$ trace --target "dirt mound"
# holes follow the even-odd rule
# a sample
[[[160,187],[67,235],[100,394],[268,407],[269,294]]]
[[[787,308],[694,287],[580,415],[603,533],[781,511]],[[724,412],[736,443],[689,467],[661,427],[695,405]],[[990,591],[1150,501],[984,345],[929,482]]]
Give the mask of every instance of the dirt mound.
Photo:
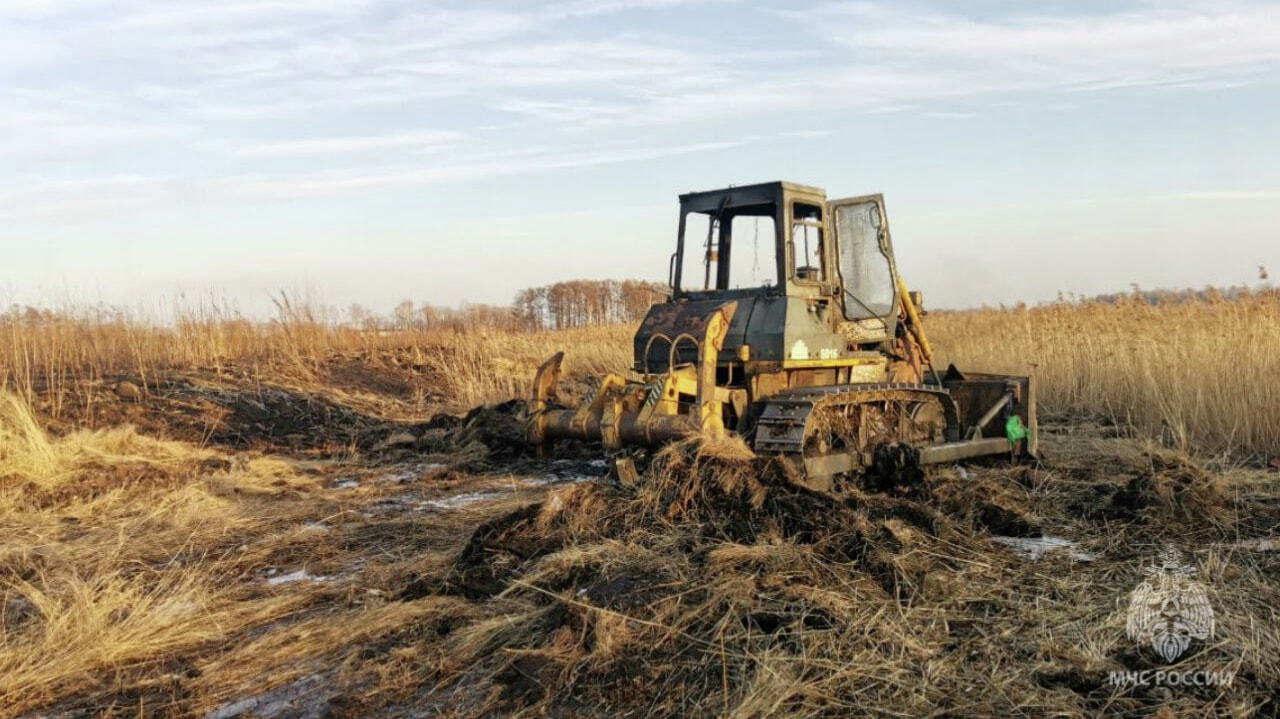
[[[1202,464],[1182,454],[1170,451],[1152,449],[1144,454],[1150,465],[1131,479],[1113,498],[1114,507],[1132,510],[1136,516],[1144,516],[1153,512],[1162,517],[1178,520],[1209,523],[1218,526],[1225,526],[1229,520],[1228,500],[1218,477],[1206,470]]]
[[[438,414],[427,422],[389,424],[370,434],[362,446],[386,461],[400,461],[428,455],[447,456],[450,465],[462,470],[483,472],[497,469],[534,471],[540,468],[535,460],[538,450],[524,441],[525,401],[511,400],[506,402],[477,407],[462,415]],[[602,452],[598,444],[567,443],[556,447],[555,455],[563,462],[598,460]]]
[[[500,404],[483,406],[472,409],[460,421],[456,429],[448,438],[453,447],[464,453],[476,454],[468,451],[471,445],[479,444],[485,457],[495,460],[508,459],[529,453],[529,448],[524,439],[523,419],[526,409],[525,401],[511,400]]]
[[[1139,442],[1083,442],[1065,447],[1054,467],[1064,480],[1056,491],[1070,513],[1088,521],[1139,525],[1144,533],[1163,533],[1181,536],[1196,533],[1207,539],[1254,532],[1253,526],[1262,527],[1261,516],[1272,517],[1275,512],[1260,504],[1246,511],[1227,489],[1222,469],[1211,470],[1206,462],[1182,453]]]

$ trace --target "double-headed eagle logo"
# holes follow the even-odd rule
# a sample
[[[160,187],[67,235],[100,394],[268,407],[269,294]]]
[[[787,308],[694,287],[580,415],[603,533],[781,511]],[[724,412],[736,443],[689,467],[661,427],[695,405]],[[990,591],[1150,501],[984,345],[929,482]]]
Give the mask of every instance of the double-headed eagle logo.
[[[1193,639],[1206,640],[1213,638],[1215,627],[1214,615],[1204,586],[1191,578],[1196,574],[1196,569],[1184,563],[1177,549],[1167,548],[1160,552],[1159,563],[1143,570],[1147,578],[1131,592],[1126,624],[1126,634],[1132,641],[1149,642],[1153,650],[1168,662],[1173,662],[1187,649]]]

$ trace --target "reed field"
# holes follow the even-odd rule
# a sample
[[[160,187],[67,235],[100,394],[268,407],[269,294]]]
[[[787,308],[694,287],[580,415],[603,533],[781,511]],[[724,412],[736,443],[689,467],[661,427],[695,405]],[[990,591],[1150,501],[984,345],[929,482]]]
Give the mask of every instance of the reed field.
[[[1102,417],[1145,436],[1185,450],[1254,459],[1280,454],[1280,382],[1280,291],[1236,292],[1230,300],[1213,291],[1204,299],[1131,297],[1105,302],[1064,303],[1028,308],[937,313],[926,323],[944,362],[987,371],[1031,372],[1036,377],[1043,409],[1053,414]]]
[[[931,313],[924,319],[942,367],[1033,374],[1038,383],[1045,462],[937,468],[831,498],[789,484],[786,465],[753,456],[740,442],[679,443],[654,454],[634,487],[609,482],[597,447],[567,448],[543,458],[519,443],[519,404],[540,361],[566,350],[566,392],[580,391],[590,377],[629,366],[631,325],[526,331],[481,324],[371,330],[330,323],[320,311],[282,301],[275,320],[259,322],[211,309],[151,320],[108,311],[9,312],[0,326],[0,717],[205,717],[209,719],[398,716],[801,716],[1274,716],[1280,673],[1280,491],[1268,461],[1280,454],[1280,292],[1147,298]],[[1124,605],[1150,559],[1162,546],[1182,550],[1207,587],[1218,629],[1171,667],[1231,674],[1234,685],[1206,688],[1118,686],[1110,674],[1165,668],[1163,660],[1125,638]],[[1043,536],[1065,543],[1031,558],[995,541]]]

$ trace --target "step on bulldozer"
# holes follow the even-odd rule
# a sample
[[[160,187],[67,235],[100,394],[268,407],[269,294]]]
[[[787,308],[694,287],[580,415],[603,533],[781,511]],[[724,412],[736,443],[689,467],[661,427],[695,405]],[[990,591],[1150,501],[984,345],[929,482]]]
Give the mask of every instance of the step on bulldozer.
[[[668,263],[669,299],[652,306],[635,334],[630,376],[610,374],[600,379],[577,408],[560,407],[556,395],[564,353],[558,352],[541,365],[535,377],[526,429],[527,441],[540,446],[557,439],[595,440],[611,450],[658,446],[692,436],[712,438],[738,434],[757,455],[781,456],[795,465],[799,484],[815,491],[831,491],[836,478],[865,472],[881,446],[909,445],[921,464],[951,462],[985,455],[1034,456],[1038,448],[1034,389],[1029,377],[962,372],[952,366],[939,375],[922,320],[922,295],[908,290],[895,261],[883,197],[877,194],[828,201],[822,189],[784,181],[681,194],[676,248]]]

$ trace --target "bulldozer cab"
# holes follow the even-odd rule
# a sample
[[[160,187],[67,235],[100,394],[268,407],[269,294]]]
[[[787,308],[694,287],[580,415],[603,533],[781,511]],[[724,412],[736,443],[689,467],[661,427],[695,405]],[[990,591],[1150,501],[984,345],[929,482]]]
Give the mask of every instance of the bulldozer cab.
[[[898,283],[882,195],[871,195],[828,201],[822,189],[793,183],[775,182],[681,195],[677,247],[670,259],[669,278],[675,303],[738,300],[751,313],[734,324],[743,332],[730,331],[726,345],[731,349],[745,344],[764,350],[772,359],[804,359],[792,356],[797,341],[831,359],[893,337],[898,310]],[[796,335],[779,346],[775,339],[778,334]],[[792,307],[784,311],[777,298],[790,298]],[[773,309],[770,320],[757,316],[758,311]],[[851,340],[845,344],[828,340],[840,337]]]

